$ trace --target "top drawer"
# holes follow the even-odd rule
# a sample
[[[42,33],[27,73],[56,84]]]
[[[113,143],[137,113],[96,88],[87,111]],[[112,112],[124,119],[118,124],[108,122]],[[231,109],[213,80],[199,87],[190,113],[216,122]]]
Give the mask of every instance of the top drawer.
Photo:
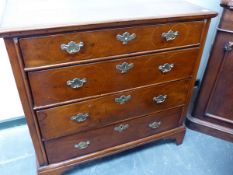
[[[25,65],[26,68],[39,67],[49,65],[71,62],[77,62],[87,60],[92,60],[96,58],[105,57],[116,55],[121,55],[129,53],[146,51],[166,48],[183,46],[187,45],[198,44],[200,41],[202,31],[203,23],[202,21],[198,21],[194,22],[174,23],[158,25],[139,26],[123,28],[91,31],[62,34],[46,36],[26,38],[22,38],[19,40]]]

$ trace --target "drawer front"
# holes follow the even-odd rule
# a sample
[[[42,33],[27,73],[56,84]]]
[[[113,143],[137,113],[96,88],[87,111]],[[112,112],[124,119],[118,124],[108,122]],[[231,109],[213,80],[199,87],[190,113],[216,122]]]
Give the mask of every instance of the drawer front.
[[[178,108],[165,112],[158,113],[150,115],[145,117],[139,118],[132,120],[126,121],[95,130],[74,135],[58,139],[45,142],[45,146],[49,162],[50,163],[54,163],[65,160],[81,156],[92,153],[109,148],[132,141],[156,134],[157,133],[169,130],[174,128],[178,126],[182,108]]]
[[[185,22],[183,23],[173,23],[160,25],[140,26],[124,28],[100,30],[74,33],[53,35],[28,38],[23,38],[19,40],[26,69],[27,68],[37,67],[55,64],[59,64],[69,62],[75,62],[104,57],[126,54],[134,52],[139,52],[174,47],[196,44],[200,42],[203,24],[203,22]],[[128,37],[126,32],[130,35]]]
[[[105,126],[114,122],[131,118],[138,116],[144,115],[158,111],[165,110],[176,106],[185,104],[186,100],[187,93],[189,85],[189,80],[182,81],[174,82],[161,85],[155,85],[148,87],[142,88],[104,97],[64,106],[43,110],[37,112],[38,120],[41,130],[42,136],[45,140],[70,134],[77,132],[84,131]],[[161,95],[165,97],[165,99],[159,103],[154,99],[152,99]],[[125,97],[131,96],[123,102],[115,101],[121,97]]]
[[[186,78],[191,76],[193,72],[193,67],[198,53],[198,49],[188,49],[186,50],[169,52],[157,54],[152,54],[145,56],[140,56],[136,57],[90,64],[63,68],[54,69],[42,71],[31,72],[28,74],[32,90],[35,106],[43,106],[61,102],[93,96],[101,94],[105,94],[113,92],[137,87],[150,84],[169,81],[176,79]],[[67,83],[71,83],[68,86]]]

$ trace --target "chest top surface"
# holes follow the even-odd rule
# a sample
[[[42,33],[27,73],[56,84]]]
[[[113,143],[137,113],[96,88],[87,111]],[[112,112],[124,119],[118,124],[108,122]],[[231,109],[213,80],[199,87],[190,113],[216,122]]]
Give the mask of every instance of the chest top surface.
[[[216,13],[198,6],[192,4],[183,0],[105,0],[62,0],[58,1],[54,0],[45,0],[41,1],[37,0],[34,1],[28,0],[19,1],[15,0],[9,0],[6,4],[0,19],[0,36],[2,37],[17,36],[38,33],[65,31],[70,31],[71,27],[76,30],[80,29],[80,26],[85,26],[96,25],[100,27],[110,23],[118,25],[126,24],[130,21],[133,23],[144,21],[143,22],[152,20],[157,21],[164,22],[178,20],[183,18],[190,19],[210,18],[217,15]]]

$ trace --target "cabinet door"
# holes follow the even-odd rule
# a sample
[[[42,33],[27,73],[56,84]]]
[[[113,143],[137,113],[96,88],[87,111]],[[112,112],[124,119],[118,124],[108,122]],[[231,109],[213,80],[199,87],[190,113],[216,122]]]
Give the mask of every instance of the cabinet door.
[[[212,117],[223,121],[233,123],[233,46],[228,48],[228,50],[227,51],[225,47],[225,52],[222,59],[223,59],[221,65],[217,71],[218,71],[218,75],[217,76],[209,98],[206,110],[206,114],[208,117]],[[225,37],[226,43],[225,41],[225,45],[227,44],[231,44],[228,42],[233,42],[233,37],[232,35],[228,35],[228,37]]]

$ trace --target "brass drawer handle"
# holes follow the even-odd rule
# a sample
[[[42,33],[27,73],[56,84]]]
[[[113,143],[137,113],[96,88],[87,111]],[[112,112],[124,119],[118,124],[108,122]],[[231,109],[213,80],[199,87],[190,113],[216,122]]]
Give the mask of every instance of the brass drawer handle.
[[[82,87],[87,81],[87,79],[85,78],[79,79],[81,78],[74,78],[73,80],[69,80],[67,81],[67,85],[70,86],[70,87],[75,89],[78,88]]]
[[[123,95],[117,98],[115,98],[115,102],[120,104],[124,104],[125,103],[131,99],[131,95],[126,95],[128,96]]]
[[[135,66],[134,65],[133,63],[122,62],[124,63],[116,65],[116,69],[121,73],[124,74],[122,73],[126,73]]]
[[[120,124],[120,125],[115,127],[114,129],[115,131],[120,133],[127,129],[129,126],[128,124]]]
[[[118,34],[116,37],[116,39],[122,42],[122,44],[125,44],[123,45],[128,44],[128,42],[136,38],[136,34],[134,33],[130,34],[129,32],[125,32],[122,34]]]
[[[161,121],[157,122],[156,121],[151,123],[148,125],[148,126],[153,129],[156,129],[160,127],[162,123]]]
[[[76,115],[71,117],[71,120],[75,121],[79,123],[86,121],[88,119],[89,115],[88,113],[80,113]]]
[[[176,39],[177,36],[179,36],[179,32],[177,31],[168,30],[170,31],[162,33],[162,38],[163,38],[167,41],[171,41]]]
[[[233,50],[233,42],[227,42],[224,47],[225,51],[229,52]]]
[[[164,73],[170,72],[174,67],[174,66],[173,62],[172,64],[166,63],[162,65],[161,65],[158,67],[161,72]]]
[[[65,50],[67,53],[72,54],[78,53],[84,45],[84,43],[82,42],[77,43],[73,41],[71,41],[67,44],[61,44],[60,48],[62,49],[60,50]]]
[[[82,149],[86,149],[90,144],[90,141],[83,141],[79,142],[79,143],[74,145],[74,148],[82,150]]]
[[[164,103],[166,101],[167,97],[167,95],[160,95],[155,97],[154,96],[153,101],[156,102],[158,104]]]

